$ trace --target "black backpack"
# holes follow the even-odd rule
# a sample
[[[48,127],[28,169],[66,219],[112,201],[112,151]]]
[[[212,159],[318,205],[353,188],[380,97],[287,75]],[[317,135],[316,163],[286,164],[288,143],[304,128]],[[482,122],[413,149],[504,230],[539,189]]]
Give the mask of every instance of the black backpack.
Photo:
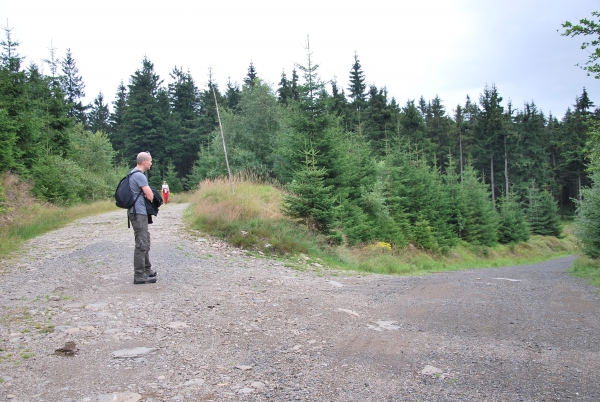
[[[138,169],[127,174],[119,183],[116,189],[115,194],[115,205],[120,208],[128,209],[134,206],[137,200],[142,193],[142,191],[134,197],[130,188],[130,177],[133,173],[140,172]]]

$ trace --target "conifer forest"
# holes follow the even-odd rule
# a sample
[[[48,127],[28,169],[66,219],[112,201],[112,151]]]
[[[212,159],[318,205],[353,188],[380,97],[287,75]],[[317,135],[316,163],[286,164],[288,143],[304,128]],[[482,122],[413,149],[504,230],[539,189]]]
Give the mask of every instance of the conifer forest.
[[[533,234],[561,236],[560,217],[573,217],[584,194],[592,187],[590,164],[593,158],[589,145],[590,127],[600,120],[600,111],[583,87],[561,115],[544,114],[533,101],[517,105],[506,100],[511,97],[493,84],[483,87],[477,96],[466,96],[462,104],[446,105],[440,97],[400,100],[390,96],[385,86],[368,85],[368,71],[363,71],[359,54],[348,54],[348,71],[338,72],[343,81],[321,79],[318,64],[307,45],[305,58],[295,65],[283,66],[279,83],[266,83],[251,62],[245,75],[221,88],[209,77],[208,82],[197,82],[184,67],[173,67],[169,77],[160,77],[148,57],[117,86],[97,95],[92,104],[84,104],[85,83],[77,68],[77,57],[68,50],[60,56],[51,50],[45,65],[24,64],[17,41],[6,28],[1,42],[0,79],[0,172],[11,171],[32,182],[35,196],[54,203],[69,204],[111,197],[120,178],[134,166],[137,152],[150,151],[154,163],[149,175],[150,184],[156,188],[166,179],[172,191],[194,190],[205,179],[228,175],[215,102],[219,108],[231,173],[257,178],[286,189],[282,211],[328,237],[332,244],[359,244],[382,240],[400,248],[409,244],[435,251],[449,250],[460,242],[483,246],[524,241]]]

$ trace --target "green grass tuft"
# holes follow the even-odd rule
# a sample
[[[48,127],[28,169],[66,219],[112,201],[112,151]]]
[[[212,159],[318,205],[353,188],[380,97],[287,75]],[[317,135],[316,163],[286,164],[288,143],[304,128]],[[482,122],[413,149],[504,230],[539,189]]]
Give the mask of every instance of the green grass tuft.
[[[600,288],[600,261],[592,259],[586,256],[581,255],[575,262],[571,271],[575,276],[587,279],[591,284],[599,288]]]

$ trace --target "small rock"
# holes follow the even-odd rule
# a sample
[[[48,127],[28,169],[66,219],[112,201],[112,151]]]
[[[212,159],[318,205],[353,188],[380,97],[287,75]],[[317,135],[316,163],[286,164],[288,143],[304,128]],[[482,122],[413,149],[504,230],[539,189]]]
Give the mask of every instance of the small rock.
[[[85,306],[85,309],[93,311],[98,311],[102,310],[107,307],[108,303],[104,302],[97,302],[99,303],[90,304]]]
[[[422,369],[421,374],[424,375],[430,375],[441,374],[444,372],[440,369],[430,365],[427,365]]]
[[[119,350],[112,353],[112,358],[135,358],[139,357],[144,356],[152,352],[157,350],[157,348],[138,347],[136,348]]]
[[[189,327],[188,326],[185,322],[171,322],[166,326],[172,329],[185,328]]]
[[[343,287],[343,284],[339,282],[331,280],[329,280],[328,283],[335,287]]]
[[[256,381],[251,383],[251,387],[252,387],[256,389],[261,389],[265,387],[265,384],[259,381]]]
[[[251,370],[252,368],[251,366],[241,365],[237,366],[234,367],[240,370],[243,371]]]
[[[187,386],[186,387],[190,386],[194,386],[203,385],[205,381],[204,379],[193,379],[184,383],[183,386]]]
[[[253,388],[244,387],[237,392],[240,394],[249,394],[255,391],[254,390]]]
[[[339,308],[337,310],[341,312],[343,312],[349,315],[356,316],[357,316],[358,318],[359,314],[351,310]]]
[[[98,402],[136,402],[143,398],[139,394],[131,392],[121,392],[123,393],[118,393],[106,394],[98,395]]]
[[[65,309],[79,309],[84,307],[84,304],[82,303],[70,303],[72,304],[68,304],[63,307]]]
[[[53,296],[49,296],[49,300],[52,301],[60,301],[61,299],[61,297],[60,296],[52,295]]]
[[[7,394],[9,395],[6,395],[6,399],[15,399],[16,397],[16,395],[11,394]]]

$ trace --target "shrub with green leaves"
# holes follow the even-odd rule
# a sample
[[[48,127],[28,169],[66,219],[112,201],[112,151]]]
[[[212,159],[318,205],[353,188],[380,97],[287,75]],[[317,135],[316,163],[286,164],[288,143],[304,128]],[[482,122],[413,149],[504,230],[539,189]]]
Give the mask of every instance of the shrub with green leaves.
[[[82,190],[82,181],[85,171],[74,162],[56,155],[47,154],[36,162],[32,169],[32,173],[34,181],[33,193],[37,196],[48,201],[53,202],[66,204],[75,203],[81,200],[79,196]]]

